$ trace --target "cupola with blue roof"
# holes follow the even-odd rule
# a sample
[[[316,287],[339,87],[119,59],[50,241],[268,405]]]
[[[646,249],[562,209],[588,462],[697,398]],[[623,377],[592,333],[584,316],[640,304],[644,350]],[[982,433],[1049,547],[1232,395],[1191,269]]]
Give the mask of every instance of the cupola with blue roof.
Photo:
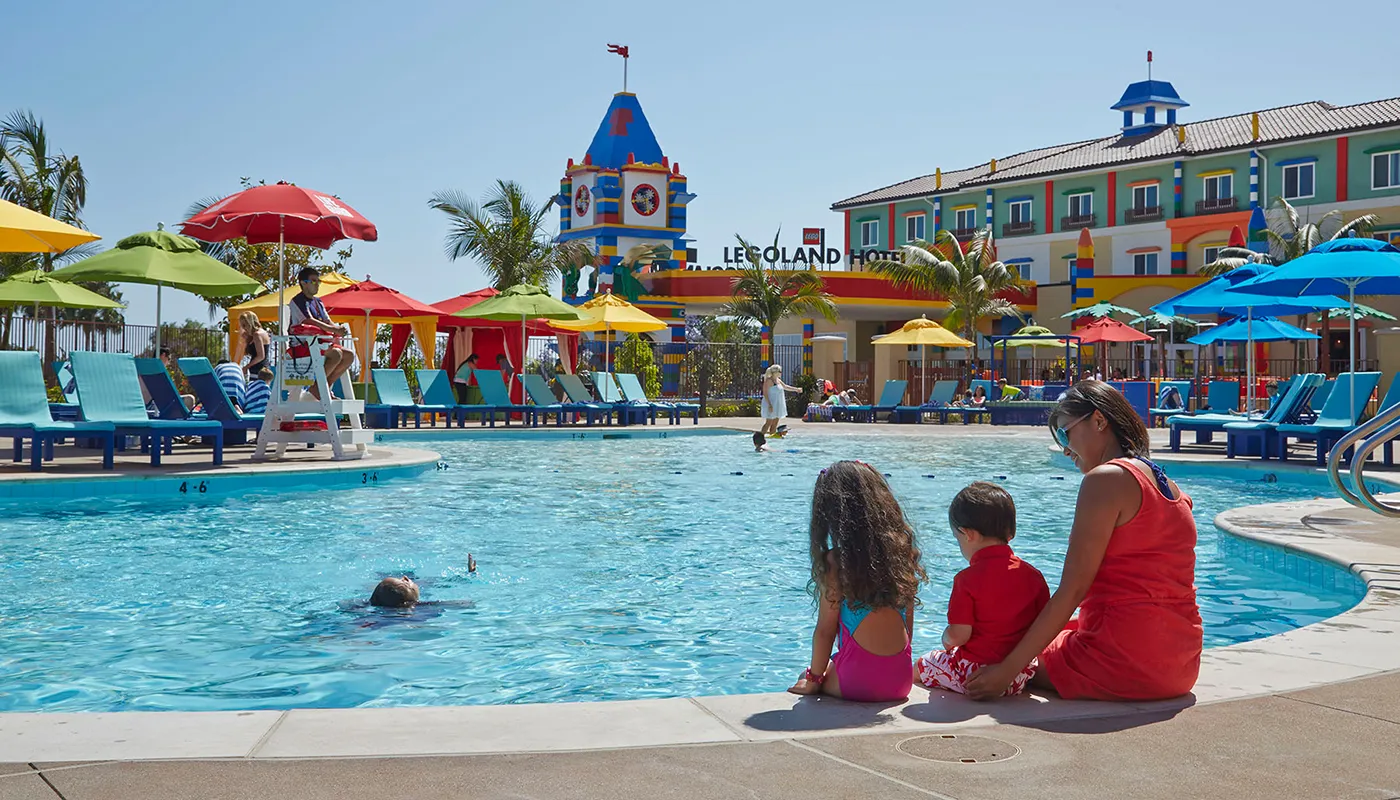
[[[1150,50],[1147,57],[1148,69],[1148,79],[1130,84],[1112,109],[1123,111],[1123,136],[1132,136],[1155,132],[1165,127],[1176,124],[1176,110],[1188,106],[1169,82],[1151,79],[1152,54]],[[1159,116],[1159,111],[1165,111],[1165,120]],[[1135,115],[1141,115],[1141,122],[1135,120]]]
[[[584,240],[597,255],[587,294],[608,289],[635,302],[641,290],[640,276],[656,270],[686,268],[686,204],[695,196],[687,192],[686,178],[664,154],[636,96],[626,91],[615,94],[580,164],[570,158],[556,199],[560,212],[560,241]],[[571,270],[565,275],[564,294],[567,300],[580,296],[577,271]]]

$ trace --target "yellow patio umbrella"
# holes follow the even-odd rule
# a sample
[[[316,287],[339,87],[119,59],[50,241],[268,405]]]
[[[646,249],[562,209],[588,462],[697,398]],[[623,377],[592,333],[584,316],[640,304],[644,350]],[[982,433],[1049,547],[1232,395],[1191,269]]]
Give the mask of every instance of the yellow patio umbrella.
[[[925,316],[905,322],[899,331],[872,339],[875,345],[918,345],[920,348],[922,397],[927,397],[925,361],[925,346],[966,348],[975,346],[975,344],[960,337]]]
[[[228,309],[229,321],[229,351],[231,360],[236,360],[233,351],[238,333],[238,318],[245,311],[252,311],[261,322],[276,322],[279,316],[278,301],[278,293],[274,291],[259,295],[245,302]],[[321,275],[321,283],[317,293],[319,297],[349,286],[355,285],[359,282],[344,274],[328,272]]]
[[[564,330],[578,332],[610,331],[614,330],[632,333],[641,333],[665,329],[669,327],[667,323],[645,312],[623,299],[608,291],[591,299],[577,308],[587,318],[579,321],[551,321],[551,326]],[[605,367],[610,360],[610,338],[605,344]]]
[[[7,201],[0,200],[0,252],[19,253],[55,253],[97,240],[100,236]]]

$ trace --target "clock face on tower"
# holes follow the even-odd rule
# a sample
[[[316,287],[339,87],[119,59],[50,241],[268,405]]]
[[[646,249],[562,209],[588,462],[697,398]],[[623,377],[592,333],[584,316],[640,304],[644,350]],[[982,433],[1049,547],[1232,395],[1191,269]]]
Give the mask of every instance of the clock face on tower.
[[[575,192],[574,197],[574,210],[578,216],[583,216],[587,214],[591,204],[591,195],[587,186],[580,185]]]
[[[631,204],[635,211],[643,216],[649,216],[655,213],[659,205],[659,196],[657,190],[649,184],[641,184],[634,189],[631,195]]]

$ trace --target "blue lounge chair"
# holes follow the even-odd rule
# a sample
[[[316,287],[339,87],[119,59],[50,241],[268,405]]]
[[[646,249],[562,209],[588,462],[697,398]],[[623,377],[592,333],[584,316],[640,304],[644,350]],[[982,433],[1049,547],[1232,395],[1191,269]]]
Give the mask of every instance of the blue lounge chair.
[[[79,399],[84,419],[112,423],[116,436],[139,436],[149,446],[151,466],[160,466],[162,450],[170,451],[176,436],[208,437],[212,441],[214,466],[221,465],[223,460],[223,425],[215,420],[170,420],[150,419],[140,389],[140,379],[132,356],[128,354],[88,352],[79,351],[69,354],[78,389]]]
[[[1164,422],[1167,418],[1181,414],[1188,413],[1191,396],[1192,381],[1162,381],[1159,386],[1155,407],[1149,409],[1150,422],[1155,425],[1159,420]],[[1165,405],[1174,389],[1179,404],[1171,408]]]
[[[241,412],[219,378],[216,368],[205,357],[183,357],[176,361],[184,374],[201,405],[207,418],[220,422],[224,428],[224,445],[245,444],[248,440],[248,432],[262,429],[265,414]],[[297,419],[325,419],[319,414],[298,415]]]
[[[1325,403],[1321,405],[1316,420],[1309,424],[1281,424],[1276,428],[1278,458],[1288,460],[1287,446],[1290,439],[1314,442],[1316,463],[1319,467],[1325,464],[1332,447],[1341,437],[1355,428],[1381,378],[1381,372],[1364,372],[1339,374],[1335,385]]]
[[[898,423],[904,423],[908,422],[919,423],[925,414],[936,414],[946,408],[954,401],[958,384],[957,380],[937,380],[933,386],[925,403],[919,406],[896,406],[892,414],[891,421]]]
[[[185,405],[176,386],[164,363],[159,358],[134,358],[135,364],[138,375],[151,401],[148,408],[156,419],[173,420],[184,420],[197,417]]]
[[[509,392],[501,372],[497,370],[476,369],[473,373],[477,384],[482,393],[484,402],[494,410],[491,412],[493,425],[495,412],[503,412],[505,423],[509,427],[511,414],[520,414],[523,423],[532,426],[539,424],[535,405],[515,404],[509,396]]]
[[[400,421],[406,422],[408,416],[413,415],[416,428],[421,428],[421,419],[424,414],[443,414],[451,418],[456,412],[456,404],[447,405],[419,403],[415,402],[407,382],[405,372],[401,369],[371,369],[372,381],[379,397],[379,403],[366,406],[367,412],[388,413],[391,428],[398,428]]]
[[[612,405],[623,419],[622,424],[656,424],[658,409],[648,401],[634,402],[628,399],[621,390],[614,375],[608,372],[594,371],[592,375],[595,389],[601,402]]]
[[[878,413],[887,412],[892,414],[902,401],[907,389],[907,380],[889,379],[884,384],[878,402],[871,405],[853,405],[845,407],[845,411],[850,414],[858,421],[875,422]]]
[[[451,419],[457,423],[458,427],[464,427],[468,414],[480,414],[483,425],[489,416],[493,426],[495,416],[491,406],[480,404],[464,404],[457,401],[451,383],[445,370],[437,369],[417,369],[416,373],[423,403],[429,406],[440,406],[451,409],[448,413]]]
[[[23,440],[30,439],[30,471],[41,471],[43,461],[53,459],[53,442],[69,437],[99,440],[103,450],[103,468],[109,470],[114,468],[114,425],[106,422],[54,421],[50,411],[41,360],[37,353],[25,351],[0,351],[0,437],[12,437],[14,441],[14,461],[21,462]]]
[[[1212,444],[1214,432],[1223,432],[1226,424],[1243,424],[1251,422],[1264,422],[1276,424],[1296,412],[1296,399],[1306,386],[1308,397],[1323,380],[1322,375],[1309,375],[1306,380],[1296,381],[1274,406],[1269,409],[1261,420],[1253,420],[1225,413],[1200,413],[1170,417],[1167,421],[1170,433],[1170,447],[1173,452],[1179,452],[1181,434],[1185,429],[1196,432],[1196,444]],[[1238,382],[1222,382],[1233,384],[1234,390],[1238,391]],[[1213,396],[1217,392],[1213,383],[1210,391]]]
[[[668,414],[673,424],[679,424],[683,415],[688,414],[692,417],[694,424],[698,424],[700,408],[699,404],[654,400],[648,397],[637,375],[628,373],[617,373],[615,376],[626,400],[633,403],[648,403],[657,410]]]
[[[599,419],[610,419],[611,408],[587,403],[559,402],[555,397],[544,377],[537,374],[525,374],[520,376],[523,385],[532,403],[537,425],[542,415],[555,414],[556,426],[562,426],[565,416],[572,414],[575,422],[580,414],[584,416],[587,424],[592,425]]]
[[[1286,394],[1270,407],[1261,419],[1236,419],[1223,425],[1220,429],[1227,435],[1226,454],[1229,459],[1239,455],[1256,455],[1264,459],[1272,458],[1277,440],[1276,425],[1298,423],[1308,408],[1308,403],[1316,389],[1324,382],[1325,376],[1318,374],[1308,374],[1293,383]]]
[[[561,373],[556,377],[571,402],[590,405],[607,413],[607,424],[612,425],[612,415],[617,413],[620,423],[625,419],[625,414],[618,404],[611,404],[598,402],[578,375]]]
[[[1195,413],[1226,414],[1230,411],[1238,411],[1240,402],[1240,381],[1215,380],[1210,382],[1207,391],[1206,402],[1197,409]],[[1280,388],[1280,396],[1286,391]]]

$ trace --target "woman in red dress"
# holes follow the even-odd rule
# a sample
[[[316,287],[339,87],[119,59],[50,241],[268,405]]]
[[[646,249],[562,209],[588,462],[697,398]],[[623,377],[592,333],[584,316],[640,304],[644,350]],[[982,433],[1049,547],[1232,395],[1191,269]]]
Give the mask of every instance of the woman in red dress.
[[[1196,530],[1189,499],[1148,457],[1148,429],[1121,394],[1103,382],[1087,380],[1070,389],[1050,416],[1049,424],[1057,442],[1083,473],[1060,586],[1017,646],[1002,663],[985,667],[967,682],[967,694],[977,700],[998,697],[1025,666],[1038,657],[1040,667],[1031,685],[1052,689],[1065,698],[1121,700],[1163,699],[1189,693],[1197,678],[1202,650],[1202,628],[1194,587]],[[1077,607],[1081,615],[1070,620]]]

